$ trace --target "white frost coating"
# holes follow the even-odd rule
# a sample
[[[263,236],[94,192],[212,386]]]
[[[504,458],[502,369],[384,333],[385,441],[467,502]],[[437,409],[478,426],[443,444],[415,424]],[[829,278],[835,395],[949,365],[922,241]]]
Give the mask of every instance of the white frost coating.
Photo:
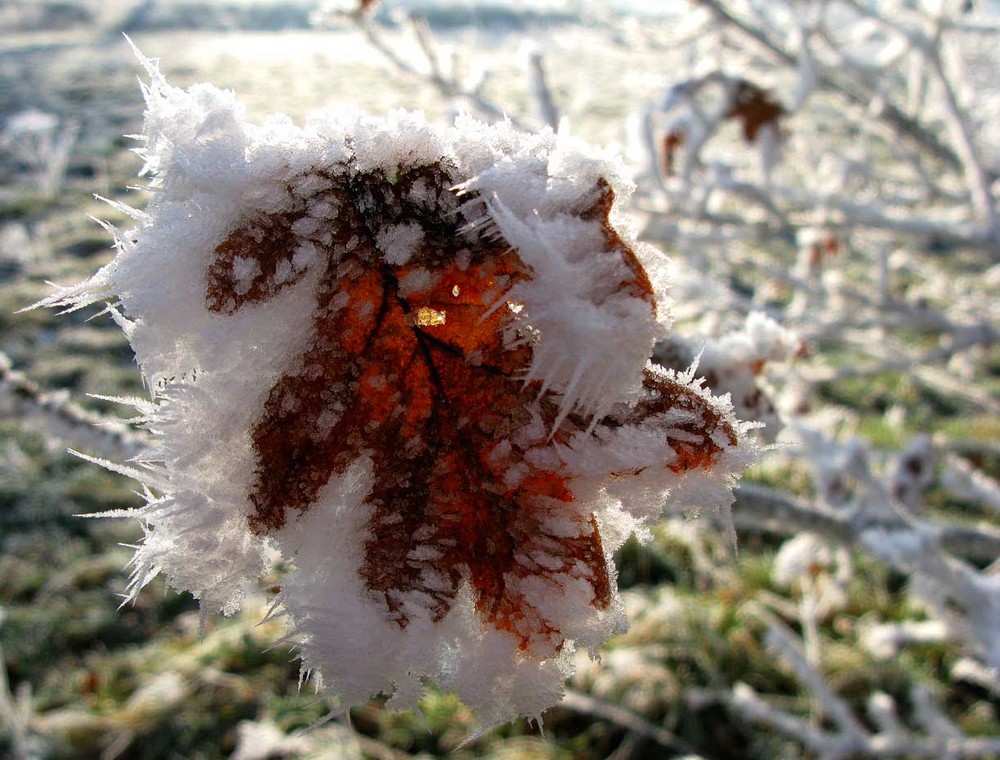
[[[234,282],[234,292],[242,296],[249,292],[252,288],[255,281],[261,273],[259,262],[254,259],[247,259],[237,258],[234,262],[234,267],[233,276]]]
[[[834,567],[835,559],[834,551],[826,541],[814,534],[803,533],[785,542],[777,554],[772,570],[772,580],[779,587],[789,589],[801,579],[814,575],[820,570],[828,570]]]
[[[801,340],[795,333],[785,328],[762,312],[750,312],[740,330],[730,332],[718,338],[712,337],[701,340],[672,335],[657,345],[653,355],[655,360],[670,368],[681,370],[696,362],[696,375],[706,378],[714,393],[730,395],[737,416],[741,419],[753,420],[763,424],[763,438],[773,441],[783,426],[781,415],[773,399],[774,393],[764,373],[768,363],[788,361],[801,347]]]
[[[717,340],[707,343],[701,357],[701,362],[713,367],[726,362],[733,364],[751,364],[755,362],[782,361],[790,357],[800,345],[800,338],[763,313],[754,311],[748,314],[742,331],[731,333]]]
[[[364,532],[368,513],[363,502],[371,485],[370,462],[358,461],[342,476],[331,480],[316,505],[276,536],[279,543],[293,549],[294,570],[283,579],[280,600],[294,625],[294,638],[300,641],[304,668],[321,670],[343,706],[357,704],[392,685],[392,709],[413,709],[425,689],[420,679],[431,673],[442,688],[456,691],[486,727],[520,714],[536,717],[562,697],[562,682],[571,672],[571,650],[541,661],[520,654],[516,639],[491,629],[484,630],[474,612],[474,602],[465,588],[451,612],[439,623],[431,623],[424,608],[414,604],[409,625],[403,629],[386,619],[384,609],[369,598],[357,574],[364,546],[356,537]],[[618,622],[618,609],[602,617],[601,629]],[[609,633],[595,634],[594,646],[604,641]]]
[[[533,273],[530,280],[517,284],[505,299],[525,305],[520,320],[537,333],[533,361],[525,379],[542,379],[546,385],[564,393],[563,416],[576,409],[598,417],[610,404],[636,398],[641,383],[642,369],[662,331],[666,308],[652,320],[650,303],[621,290],[631,273],[618,255],[600,256],[609,246],[597,226],[565,213],[568,206],[581,212],[595,204],[605,186],[619,199],[627,198],[633,188],[624,181],[619,162],[563,134],[546,129],[528,138],[518,134],[508,124],[488,127],[484,136],[496,141],[492,146],[472,138],[485,130],[476,124],[476,132],[466,131],[454,146],[474,177],[463,185],[465,190],[478,192],[486,201],[491,221]],[[633,249],[653,273],[653,285],[666,284],[664,268],[645,246]],[[621,220],[611,217],[615,227],[622,228]],[[460,119],[458,129],[472,125]]]
[[[395,266],[406,264],[424,239],[424,233],[422,227],[416,223],[409,223],[390,226],[380,231],[376,236],[376,245],[383,253],[387,262]]]
[[[755,427],[754,423],[736,422],[729,396],[717,397],[699,385],[691,383],[690,375],[647,365],[650,370],[683,384],[705,402],[706,406],[722,419],[732,421],[738,445],[728,445],[718,440],[721,450],[711,469],[696,468],[676,473],[668,467],[657,467],[655,463],[664,461],[663,423],[677,424],[692,420],[689,412],[675,409],[637,425],[596,431],[592,434],[577,433],[563,446],[558,447],[565,468],[582,481],[591,481],[612,500],[606,507],[630,522],[629,530],[639,531],[645,523],[663,514],[681,513],[687,516],[714,515],[728,520],[733,497],[732,490],[741,474],[756,456],[756,449],[746,441],[747,432]],[[613,479],[600,482],[607,473],[621,472],[627,465],[637,474],[629,480]],[[684,434],[666,438],[667,447],[676,446],[689,436],[685,431],[677,431]],[[735,529],[730,525],[731,537],[735,544]]]
[[[461,119],[454,129],[435,131],[420,116],[398,111],[381,120],[353,112],[317,113],[299,127],[281,115],[250,125],[233,94],[202,84],[185,91],[169,86],[153,64],[140,57],[150,74],[142,158],[157,192],[135,229],[116,234],[117,257],[85,283],[62,289],[42,303],[76,308],[109,298],[117,299],[111,314],[126,329],[153,400],[142,410],[156,442],[128,472],[147,484],[147,505],[136,512],[147,534],[134,559],[131,595],[160,572],[178,589],[192,590],[208,613],[238,609],[243,581],[260,578],[274,550],[292,567],[281,583],[280,601],[307,670],[322,673],[343,706],[361,702],[380,692],[391,693],[391,707],[414,707],[428,679],[459,694],[486,727],[522,715],[535,717],[560,699],[576,648],[595,648],[626,625],[609,557],[629,536],[659,516],[667,498],[687,510],[728,509],[733,480],[752,455],[729,405],[680,375],[665,373],[733,431],[734,441],[717,429],[711,439],[720,450],[710,469],[673,472],[676,452],[700,438],[682,426],[700,422],[691,411],[669,409],[634,422],[626,413],[645,395],[643,367],[668,318],[652,304],[624,250],[639,250],[617,220],[604,224],[610,193],[628,194],[615,162],[548,130],[533,136]],[[343,201],[329,175],[379,171],[393,184],[400,168],[436,164],[446,157],[455,176],[472,178],[460,189],[434,187],[421,177],[408,191],[413,202],[453,214],[456,201],[469,224],[511,245],[530,274],[504,293],[498,284],[489,304],[518,315],[507,340],[531,343],[533,360],[523,374],[562,398],[557,421],[546,425],[541,398],[526,403],[527,420],[496,445],[494,464],[507,461],[515,445],[523,454],[496,481],[513,493],[541,472],[564,478],[570,497],[535,496],[536,524],[517,547],[515,572],[504,573],[506,587],[525,601],[515,614],[540,617],[541,636],[529,648],[514,630],[485,624],[468,578],[461,578],[456,599],[435,621],[429,592],[448,589],[451,580],[433,563],[459,539],[449,535],[405,555],[422,580],[415,590],[378,599],[359,574],[372,519],[373,460],[364,455],[326,481],[315,501],[264,538],[250,530],[252,487],[259,467],[251,433],[272,390],[309,346],[319,283],[358,275],[355,259],[329,260],[333,222],[364,212],[364,197]],[[248,227],[248,242],[226,266],[236,297],[272,290],[247,304],[206,302],[206,287],[219,263],[214,254],[242,223],[264,214],[295,219],[287,254],[266,237],[268,227]],[[346,252],[373,240],[385,266],[403,267],[428,247],[420,224],[396,221],[336,238]],[[599,605],[592,567],[560,550],[562,542],[595,540],[612,587]],[[620,423],[549,440],[565,416],[576,409],[598,419],[621,411]],[[396,293],[405,298],[439,284],[440,273],[416,264],[399,275]],[[353,309],[360,318],[376,307],[341,290],[324,303],[327,316]],[[320,433],[333,430],[344,410],[340,387],[315,420]],[[400,402],[395,379],[383,373],[365,380],[390,406]],[[405,626],[389,616],[385,600],[391,597],[407,617]],[[475,265],[472,251],[456,252],[461,272]],[[303,376],[320,377],[316,363],[294,370]],[[474,367],[485,359],[471,350],[466,362]],[[413,435],[400,446],[418,448],[422,439]],[[288,394],[279,404],[296,405],[299,398]]]
[[[644,365],[659,334],[660,326],[651,316],[652,306],[642,299],[620,291],[630,273],[617,255],[596,259],[590,254],[604,249],[603,237],[595,233],[594,226],[560,214],[546,220],[540,212],[522,219],[504,205],[498,192],[489,206],[493,220],[532,271],[532,278],[516,285],[505,298],[526,305],[519,316],[523,324],[537,332],[532,363],[527,372],[526,381],[542,379],[544,389],[552,388],[564,394],[561,414],[554,426],[576,408],[598,417],[613,403],[632,399],[638,394]]]

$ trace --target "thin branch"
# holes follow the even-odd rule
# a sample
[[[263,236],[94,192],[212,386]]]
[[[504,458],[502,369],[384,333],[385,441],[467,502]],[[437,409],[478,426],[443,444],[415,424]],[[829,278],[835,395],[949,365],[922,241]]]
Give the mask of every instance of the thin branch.
[[[523,131],[533,131],[524,122],[490,101],[478,92],[465,89],[453,78],[444,75],[440,68],[437,57],[431,46],[428,29],[425,20],[417,14],[411,14],[410,20],[418,40],[429,61],[430,72],[422,72],[404,60],[381,38],[380,31],[373,21],[367,18],[355,17],[358,27],[370,44],[397,68],[400,72],[431,84],[446,98],[456,98],[468,101],[482,114],[495,121],[509,121],[514,127]]]
[[[887,531],[914,530],[914,526],[902,518],[885,514],[871,515],[861,512],[837,512],[814,505],[806,505],[772,489],[745,482],[735,491],[736,499],[731,512],[738,527],[765,531],[783,535],[794,535],[804,532],[811,532],[850,547],[858,546],[862,532],[879,529]],[[920,523],[921,527],[933,531],[941,547],[950,554],[974,562],[990,562],[1000,556],[1000,533],[983,528],[927,523]]]
[[[940,50],[940,29],[932,41],[916,30],[898,24],[876,13],[856,0],[844,0],[847,5],[863,16],[876,21],[904,36],[909,40],[915,52],[925,60],[941,91],[947,126],[951,133],[957,156],[966,177],[974,207],[985,225],[989,237],[997,236],[998,218],[990,186],[993,179],[986,170],[980,156],[966,116],[963,112],[949,78],[944,70]]]
[[[540,51],[535,50],[530,53],[529,62],[532,90],[542,121],[553,129],[557,129],[560,119],[559,114],[548,80],[545,68],[543,55]]]
[[[20,419],[40,418],[47,432],[86,451],[117,459],[126,459],[137,453],[144,443],[145,437],[137,433],[122,421],[107,418],[86,409],[73,402],[65,391],[47,392],[20,372],[12,369],[10,359],[0,352],[0,410],[6,408],[11,416]]]
[[[684,740],[667,730],[650,722],[641,716],[627,709],[606,703],[582,692],[570,690],[558,707],[567,709],[615,724],[635,734],[652,741],[668,751],[688,753],[693,759],[702,757],[693,747]]]
[[[955,169],[962,169],[962,162],[950,148],[941,142],[934,133],[908,116],[892,104],[886,102],[878,113],[879,117],[895,129],[898,133],[914,140],[936,157]],[[699,4],[711,10],[716,17],[754,41],[783,63],[793,67],[797,65],[797,57],[788,52],[771,40],[761,31],[752,27],[726,9],[720,0],[698,0]],[[856,89],[849,84],[836,79],[829,70],[816,63],[816,74],[818,81],[827,87],[844,95],[853,103],[867,107],[871,102],[873,94],[869,91]]]

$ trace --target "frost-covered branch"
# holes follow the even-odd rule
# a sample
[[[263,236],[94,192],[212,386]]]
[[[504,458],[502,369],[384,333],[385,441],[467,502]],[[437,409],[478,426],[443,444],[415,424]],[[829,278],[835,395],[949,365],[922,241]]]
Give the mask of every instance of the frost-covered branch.
[[[0,128],[0,154],[6,153],[26,166],[32,176],[37,190],[43,197],[52,198],[57,194],[62,186],[79,130],[79,125],[74,119],[69,119],[60,124],[60,120],[53,114],[30,108],[11,115]]]
[[[559,124],[559,112],[555,103],[555,99],[549,84],[545,66],[544,56],[540,50],[534,49],[529,54],[529,62],[531,81],[531,89],[542,123],[556,129]]]
[[[750,483],[743,483],[736,491],[736,500],[733,506],[733,518],[737,526],[744,529],[762,530],[776,534],[792,536],[801,533],[814,533],[849,547],[857,547],[864,532],[868,530],[903,531],[915,530],[916,526],[900,517],[880,511],[876,514],[837,511],[814,504],[808,505],[776,490]],[[1000,530],[933,523],[927,523],[922,527],[933,531],[942,548],[950,554],[975,562],[989,562],[1000,557]]]
[[[944,464],[945,468],[941,478],[942,485],[953,495],[958,499],[980,504],[1000,516],[1000,483],[975,467],[969,460],[952,454],[947,456]]]
[[[996,204],[992,194],[991,183],[995,179],[985,167],[969,123],[968,115],[960,105],[954,88],[942,62],[942,39],[946,27],[944,18],[935,19],[929,34],[915,28],[905,26],[875,11],[856,0],[844,0],[848,6],[865,18],[869,18],[894,31],[908,41],[911,51],[922,58],[927,70],[932,73],[935,84],[940,90],[946,124],[951,135],[955,153],[961,164],[966,177],[974,204],[982,222],[986,225],[987,237],[997,237],[997,217]]]
[[[8,357],[0,352],[0,413],[30,425],[31,429],[70,443],[81,450],[106,457],[126,459],[137,453],[147,439],[135,432],[123,421],[106,418],[82,407],[72,400],[69,391],[45,391],[19,371],[14,370]]]
[[[937,453],[928,438],[915,437],[883,472],[877,471],[867,448],[856,438],[845,445],[799,423],[794,430],[800,441],[800,453],[810,461],[816,492],[816,505],[809,508],[758,487],[743,487],[734,513],[761,514],[760,525],[793,524],[809,525],[816,535],[861,551],[911,578],[907,591],[942,627],[933,628],[934,636],[944,632],[949,639],[961,644],[989,667],[1000,665],[1000,585],[991,570],[979,570],[977,565],[990,565],[1000,555],[999,534],[989,527],[971,528],[921,518],[924,492],[935,483]],[[929,630],[889,629],[876,625],[869,626],[869,642],[874,651],[885,651],[908,640],[915,642]]]
[[[823,714],[832,721],[829,729],[814,721],[776,706],[746,684],[737,684],[728,700],[729,707],[746,720],[795,739],[822,760],[842,760],[853,757],[878,758],[990,758],[1000,751],[1000,738],[969,736],[943,713],[933,697],[926,689],[918,686],[913,688],[911,698],[916,707],[914,726],[910,727],[899,717],[894,700],[885,693],[875,692],[868,699],[868,717],[876,728],[869,730],[854,713],[847,701],[832,690],[820,669],[809,661],[793,633],[786,627],[772,618],[768,625],[767,644],[809,690]]]
[[[407,15],[407,23],[418,41],[427,63],[427,70],[422,69],[406,60],[384,37],[384,29],[369,17],[355,17],[358,27],[368,42],[379,52],[401,73],[427,82],[435,87],[443,97],[449,100],[465,101],[483,116],[493,121],[507,121],[519,129],[527,131],[529,127],[523,120],[488,99],[477,86],[468,87],[452,74],[446,74],[440,60],[440,55],[430,29],[424,19],[417,13]]]
[[[945,162],[955,169],[961,167],[961,161],[953,149],[942,142],[934,132],[907,115],[894,105],[882,100],[873,115],[889,124],[901,135],[914,140],[936,158]],[[767,51],[781,63],[789,67],[798,66],[797,56],[785,49],[782,43],[768,36],[764,31],[741,18],[718,0],[698,0],[698,4],[709,9],[717,20],[738,31]],[[836,72],[819,66],[815,71],[816,79],[857,105],[868,106],[874,93],[868,89],[859,89],[857,80],[845,80],[837,76]]]

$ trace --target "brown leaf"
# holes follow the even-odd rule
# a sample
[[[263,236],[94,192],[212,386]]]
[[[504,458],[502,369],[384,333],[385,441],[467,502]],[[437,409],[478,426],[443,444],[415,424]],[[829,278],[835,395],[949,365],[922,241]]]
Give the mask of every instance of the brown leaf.
[[[742,130],[744,139],[748,142],[754,142],[761,128],[770,125],[776,126],[786,112],[781,104],[772,100],[770,94],[755,84],[746,80],[741,79],[736,81],[730,108],[724,118],[737,120],[742,122]]]
[[[663,161],[663,171],[665,176],[669,177],[674,175],[675,171],[675,155],[677,150],[682,147],[686,139],[685,132],[679,128],[669,132],[664,136],[662,141]]]

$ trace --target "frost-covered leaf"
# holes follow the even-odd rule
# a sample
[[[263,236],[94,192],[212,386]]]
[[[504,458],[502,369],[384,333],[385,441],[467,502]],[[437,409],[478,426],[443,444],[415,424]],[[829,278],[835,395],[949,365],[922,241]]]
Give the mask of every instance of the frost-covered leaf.
[[[611,161],[551,130],[531,136],[466,120],[449,130],[435,131],[416,115],[398,112],[380,120],[354,113],[316,114],[301,128],[280,117],[250,125],[233,95],[202,84],[185,91],[170,87],[150,64],[144,159],[158,193],[135,229],[118,235],[118,257],[86,283],[58,292],[49,303],[75,306],[112,296],[155,399],[147,420],[159,443],[131,470],[154,489],[142,514],[148,533],[135,558],[134,592],[159,571],[176,587],[193,591],[209,610],[232,611],[239,603],[241,582],[261,576],[269,549],[290,563],[278,597],[307,668],[319,673],[346,705],[385,691],[401,709],[413,705],[429,679],[460,694],[487,724],[538,713],[559,699],[574,647],[596,647],[624,624],[610,556],[632,531],[658,516],[667,498],[692,509],[728,509],[732,481],[751,456],[742,427],[725,403],[685,377],[646,364],[663,327],[644,251],[617,226],[613,204],[624,188]]]
[[[787,111],[768,92],[754,83],[744,79],[737,79],[730,84],[731,92],[730,106],[724,118],[740,121],[744,139],[749,143],[753,143],[766,127],[776,128]]]
[[[729,394],[736,413],[742,419],[762,423],[764,427],[763,436],[772,442],[783,427],[775,403],[773,390],[767,382],[764,372],[768,364],[783,361],[803,351],[803,345],[796,335],[760,312],[750,312],[741,330],[729,333],[719,338],[694,339],[676,334],[669,335],[657,344],[652,358],[662,366],[679,371],[696,364],[695,374],[703,379],[707,387],[717,394]]]

